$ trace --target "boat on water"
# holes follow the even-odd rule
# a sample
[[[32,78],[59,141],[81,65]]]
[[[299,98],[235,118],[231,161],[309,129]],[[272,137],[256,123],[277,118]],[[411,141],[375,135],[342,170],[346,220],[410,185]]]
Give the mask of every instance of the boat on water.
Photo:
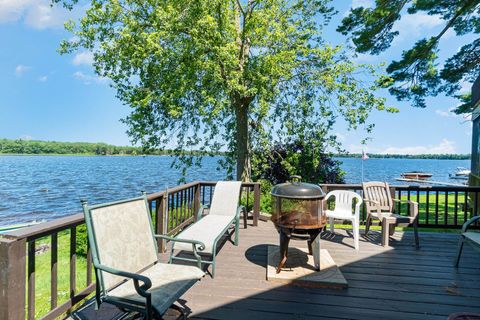
[[[455,179],[468,179],[469,176],[471,172],[469,169],[462,167],[457,167],[454,173],[450,173],[449,176],[450,178]]]
[[[432,177],[432,173],[417,171],[411,171],[409,172],[405,172],[401,174],[401,177],[405,179],[406,179],[426,180]]]

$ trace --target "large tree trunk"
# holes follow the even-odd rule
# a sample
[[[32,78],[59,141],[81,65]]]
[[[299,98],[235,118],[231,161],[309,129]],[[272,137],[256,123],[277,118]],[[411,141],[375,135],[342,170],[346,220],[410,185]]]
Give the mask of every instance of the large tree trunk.
[[[236,156],[237,164],[236,168],[237,174],[237,180],[246,181],[251,181],[251,169],[249,149],[248,128],[248,103],[235,102],[236,128]]]

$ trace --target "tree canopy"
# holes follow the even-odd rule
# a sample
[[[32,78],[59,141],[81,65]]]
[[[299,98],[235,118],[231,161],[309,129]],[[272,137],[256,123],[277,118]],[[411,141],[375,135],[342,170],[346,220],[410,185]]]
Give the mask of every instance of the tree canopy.
[[[322,32],[335,12],[328,0],[193,0],[93,0],[80,21],[68,23],[67,27],[75,36],[61,44],[62,54],[85,50],[93,52],[95,72],[100,76],[109,78],[120,100],[131,107],[131,114],[124,120],[129,128],[128,133],[134,142],[149,148],[154,148],[174,145],[182,163],[190,165],[198,158],[190,156],[189,150],[208,152],[226,151],[226,160],[220,164],[228,169],[231,175],[236,169],[237,179],[250,180],[252,150],[264,148],[276,141],[311,138],[318,134],[329,135],[329,130],[338,117],[344,118],[352,129],[363,123],[368,130],[372,126],[366,123],[369,112],[375,109],[393,111],[384,105],[384,99],[375,96],[376,84],[365,80],[378,77],[375,67],[353,63],[351,54],[342,47],[328,44],[322,37]],[[334,146],[336,140],[333,134],[326,139]],[[75,1],[64,0],[64,5],[72,5]]]
[[[460,92],[462,82],[472,83],[480,74],[480,38],[476,39],[472,42],[465,43],[456,53],[444,61],[438,62],[439,43],[451,29],[458,36],[480,33],[480,0],[375,0],[375,7],[369,8],[359,7],[351,9],[349,15],[343,19],[342,23],[337,30],[345,35],[351,35],[354,44],[358,52],[376,55],[384,51],[391,46],[393,39],[400,34],[394,28],[394,24],[405,14],[415,14],[422,12],[437,16],[445,21],[444,26],[438,33],[417,41],[413,47],[403,52],[400,61],[392,61],[387,69],[389,76],[384,78],[382,82],[384,86],[389,87],[389,91],[400,100],[411,99],[415,106],[425,107],[425,97],[434,96],[440,93],[456,97],[463,103],[454,111],[459,114],[471,112],[473,107],[470,103],[470,94]]]

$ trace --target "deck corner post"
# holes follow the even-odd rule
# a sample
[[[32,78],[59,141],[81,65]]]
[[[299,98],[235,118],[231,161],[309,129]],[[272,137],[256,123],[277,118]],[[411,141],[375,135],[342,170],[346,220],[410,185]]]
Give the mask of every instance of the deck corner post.
[[[26,294],[26,239],[18,239],[0,238],[0,319],[21,320],[25,320]]]
[[[158,234],[165,235],[166,233],[166,221],[165,216],[168,209],[166,211],[166,197],[168,197],[167,193],[164,193],[164,194],[161,198],[157,199],[156,207],[157,211],[157,228],[156,233]],[[165,240],[161,239],[157,239],[158,250],[161,254],[162,253],[166,252],[166,244]]]
[[[194,189],[194,193],[193,210],[195,220],[197,219],[197,215],[198,211],[200,208],[201,187],[201,183],[199,182],[195,185]]]
[[[260,214],[260,199],[261,195],[260,188],[260,183],[258,182],[257,181],[254,185],[254,199],[253,218],[253,226],[258,226],[258,221]]]

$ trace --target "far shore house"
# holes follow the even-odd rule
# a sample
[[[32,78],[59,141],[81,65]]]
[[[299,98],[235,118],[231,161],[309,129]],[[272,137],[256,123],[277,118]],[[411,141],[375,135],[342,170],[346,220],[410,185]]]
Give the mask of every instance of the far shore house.
[[[476,186],[480,185],[480,121],[480,75],[474,83],[472,87],[472,105],[474,106],[472,114],[472,119],[473,123],[472,130],[472,144],[471,161],[471,165],[470,186]]]

